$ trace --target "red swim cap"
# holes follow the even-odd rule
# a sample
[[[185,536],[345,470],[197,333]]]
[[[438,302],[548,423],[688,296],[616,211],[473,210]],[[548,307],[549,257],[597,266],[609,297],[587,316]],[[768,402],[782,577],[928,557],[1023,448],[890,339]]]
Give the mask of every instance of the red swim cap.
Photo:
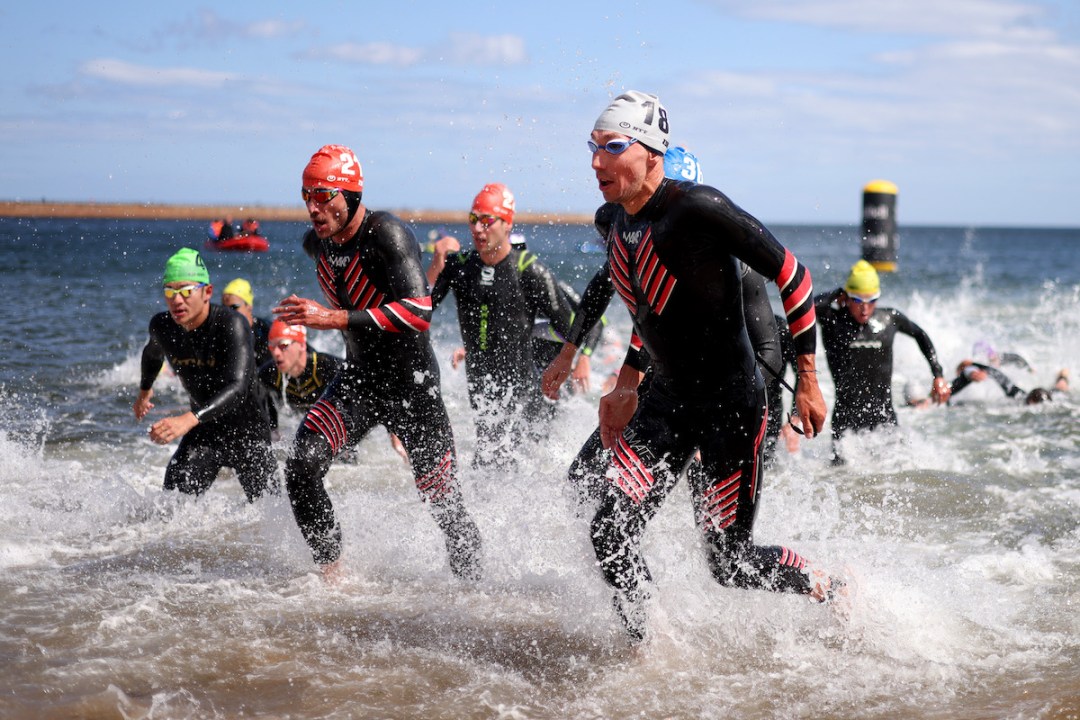
[[[316,187],[329,187],[361,193],[363,189],[363,175],[361,166],[352,150],[344,145],[325,145],[314,154],[305,168],[302,177],[302,186],[307,188]]]
[[[515,210],[515,201],[514,196],[506,186],[500,183],[491,183],[484,186],[473,202],[472,212],[479,214],[486,214],[493,215],[507,222],[512,223]]]
[[[271,325],[268,336],[268,341],[271,342],[284,339],[293,341],[306,343],[306,328],[301,325],[289,325],[281,320],[275,320]]]

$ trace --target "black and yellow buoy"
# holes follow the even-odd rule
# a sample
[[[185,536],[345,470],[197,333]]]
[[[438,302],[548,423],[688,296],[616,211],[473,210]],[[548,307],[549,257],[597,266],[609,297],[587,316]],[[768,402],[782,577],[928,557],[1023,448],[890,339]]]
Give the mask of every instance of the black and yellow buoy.
[[[863,208],[861,249],[863,258],[879,271],[892,272],[897,269],[898,255],[898,241],[896,215],[897,186],[893,183],[885,180],[873,180],[863,188]]]

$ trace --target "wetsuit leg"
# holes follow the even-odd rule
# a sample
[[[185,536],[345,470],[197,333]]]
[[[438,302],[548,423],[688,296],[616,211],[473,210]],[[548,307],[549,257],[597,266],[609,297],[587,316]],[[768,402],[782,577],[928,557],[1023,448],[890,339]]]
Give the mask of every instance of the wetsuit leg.
[[[765,468],[771,467],[775,459],[775,450],[781,429],[783,410],[783,406],[780,382],[775,380],[769,382],[767,387],[768,399],[768,416],[766,430],[764,453]]]
[[[308,412],[297,433],[286,463],[285,473],[286,487],[296,521],[316,563],[323,565],[333,563],[340,557],[342,546],[341,528],[336,519],[332,503],[324,484],[324,478],[335,456],[360,440],[374,423],[361,409],[327,391]]]
[[[597,502],[604,496],[608,486],[605,476],[611,458],[602,447],[599,429],[596,429],[586,441],[570,466],[568,473],[568,479],[576,490],[579,503]]]
[[[725,586],[807,594],[813,589],[804,570],[806,563],[801,556],[787,548],[779,546],[758,546],[753,543],[752,534],[760,492],[766,422],[764,396],[761,403],[739,412],[734,412],[730,402],[711,410],[708,417],[701,417],[702,439],[702,462],[699,471],[688,473],[696,510],[696,520],[707,541],[710,569],[716,581]]]
[[[417,489],[443,533],[452,571],[458,577],[469,580],[479,580],[481,576],[481,560],[482,546],[479,530],[466,508],[457,480],[457,459],[451,425],[441,397],[433,397],[426,389],[411,394],[407,403],[400,404],[385,421],[389,429],[400,438],[409,458],[414,474]]]
[[[271,449],[269,433],[256,430],[254,436],[248,435],[235,440],[229,450],[229,466],[235,469],[240,483],[249,502],[268,494],[276,495],[280,493],[280,484],[276,460]]]
[[[694,451],[693,440],[677,421],[679,407],[658,399],[659,393],[650,391],[615,447],[607,474],[609,486],[591,524],[591,536],[598,563],[605,579],[616,590],[615,605],[632,639],[641,639],[644,635],[644,617],[640,607],[647,594],[651,576],[640,549],[641,538],[648,522],[660,508]]]
[[[182,438],[178,447],[167,466],[165,473],[164,490],[176,490],[184,494],[201,495],[212,485],[221,469],[225,464],[225,459],[217,448],[206,441],[205,433],[197,432],[197,427]]]

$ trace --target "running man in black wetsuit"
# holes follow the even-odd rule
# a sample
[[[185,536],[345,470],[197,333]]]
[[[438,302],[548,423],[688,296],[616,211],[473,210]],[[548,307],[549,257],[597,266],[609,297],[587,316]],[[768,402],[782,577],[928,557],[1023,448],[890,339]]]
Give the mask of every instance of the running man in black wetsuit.
[[[872,429],[882,425],[897,425],[897,419],[892,397],[893,342],[897,332],[914,337],[931,369],[934,378],[931,393],[933,401],[941,405],[949,399],[950,391],[930,338],[921,328],[896,309],[876,306],[881,291],[878,274],[870,263],[861,259],[852,268],[844,287],[819,295],[815,301],[827,361],[835,386],[835,405],[832,418],[834,463],[842,463],[838,442],[847,431]]]
[[[754,545],[752,531],[760,489],[766,413],[765,387],[749,341],[741,299],[740,260],[778,285],[797,349],[800,380],[796,401],[808,438],[820,431],[826,415],[815,373],[815,321],[809,272],[763,226],[711,186],[665,179],[663,162],[668,140],[668,117],[657,97],[631,90],[615,99],[596,121],[589,141],[593,168],[605,201],[619,205],[611,218],[599,218],[607,238],[607,273],[631,313],[635,332],[615,389],[600,401],[600,430],[603,446],[613,450],[608,489],[590,526],[594,549],[605,579],[615,588],[615,606],[632,640],[645,637],[644,605],[651,579],[640,549],[642,533],[698,449],[705,472],[691,481],[698,523],[707,538],[711,574],[723,585],[807,594],[820,601],[828,598],[836,585],[824,576],[812,580],[805,559],[786,547]],[[611,294],[587,292],[568,340],[571,346],[604,308]],[[647,351],[655,376],[639,407],[637,389],[641,378],[640,349]]]
[[[767,382],[769,412],[764,451],[765,467],[771,466],[776,438],[780,431],[778,413],[775,428],[773,415],[774,397],[779,400],[785,363],[790,360],[784,354],[784,344],[777,325],[783,321],[791,363],[794,369],[795,353],[785,321],[774,315],[767,295],[765,279],[740,261],[738,265],[740,272],[743,310],[752,350]],[[602,496],[607,484],[604,475],[608,462],[597,429],[585,443],[572,464],[568,474],[582,501]],[[702,182],[701,166],[696,156],[680,146],[667,149],[664,158],[664,176],[673,180],[689,180],[696,183]],[[606,266],[594,276],[586,289],[586,294],[593,298],[602,298],[606,308],[615,291]],[[551,393],[565,379],[565,366],[556,353],[544,374],[544,392]],[[597,228],[603,238],[619,206],[615,203],[606,203],[596,213]],[[651,383],[651,374],[645,374],[638,393],[640,400]],[[700,463],[692,462],[687,472],[700,472]]]
[[[159,445],[181,440],[166,469],[164,489],[199,495],[210,488],[222,466],[233,468],[249,501],[278,490],[277,466],[271,451],[269,421],[255,393],[255,372],[251,331],[245,319],[225,307],[210,303],[213,288],[204,262],[197,251],[184,247],[167,261],[163,281],[168,311],[154,315],[149,324],[149,340],[142,353],[140,391],[133,407],[136,418],[142,420],[152,408],[153,384],[166,359],[190,396],[192,411],[158,420],[149,429],[150,438]]]
[[[521,434],[533,434],[535,421],[551,416],[552,406],[542,397],[532,354],[532,331],[537,315],[548,318],[558,332],[567,333],[571,326],[573,309],[561,293],[551,272],[532,253],[512,248],[509,241],[515,207],[514,196],[503,184],[487,184],[474,199],[468,219],[475,250],[441,257],[437,247],[428,276],[435,276],[430,300],[436,308],[451,291],[455,294],[460,332],[465,345],[465,360],[470,400],[475,416],[477,439],[475,465],[512,466]]]
[[[302,421],[286,466],[286,484],[298,525],[326,579],[333,582],[341,576],[341,531],[323,481],[334,457],[363,438],[375,424],[382,424],[401,439],[410,460],[418,491],[444,534],[452,572],[464,579],[479,579],[481,544],[478,528],[466,509],[457,478],[457,460],[452,431],[440,391],[439,372],[428,335],[432,306],[415,236],[402,221],[390,213],[369,211],[361,202],[364,176],[354,153],[344,145],[326,145],[313,155],[302,175],[302,194],[313,226],[303,245],[316,259],[316,274],[330,307],[291,294],[273,310],[286,324],[341,331],[347,347],[347,363]]]
[[[270,325],[268,344],[272,359],[259,368],[258,379],[279,404],[283,403],[293,410],[307,413],[316,402],[344,364],[344,359],[308,348],[306,328],[300,324],[291,326],[278,319]],[[275,412],[271,425],[274,430],[277,426]]]

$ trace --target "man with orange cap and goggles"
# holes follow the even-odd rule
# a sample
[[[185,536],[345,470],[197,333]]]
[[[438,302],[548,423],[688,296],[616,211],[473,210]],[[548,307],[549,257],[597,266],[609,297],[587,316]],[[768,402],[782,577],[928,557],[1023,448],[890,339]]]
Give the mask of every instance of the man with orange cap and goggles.
[[[876,270],[867,260],[859,260],[851,269],[844,286],[815,297],[815,304],[827,361],[835,386],[835,403],[832,418],[834,464],[843,463],[839,448],[839,440],[847,431],[872,429],[882,425],[897,425],[897,418],[892,397],[893,342],[897,332],[915,339],[933,374],[931,398],[940,405],[948,400],[950,392],[932,342],[926,332],[897,309],[877,306],[881,293],[880,280]]]
[[[342,532],[323,481],[334,457],[357,443],[378,423],[400,438],[408,455],[418,491],[444,534],[452,572],[464,579],[479,579],[481,544],[478,528],[466,509],[457,478],[457,458],[453,435],[440,388],[440,375],[428,333],[432,305],[416,239],[406,224],[388,212],[370,211],[362,204],[363,178],[361,166],[351,148],[331,144],[317,150],[303,170],[301,192],[312,226],[304,241],[305,249],[316,261],[316,275],[327,304],[290,294],[273,311],[285,325],[342,332],[348,361],[310,410],[299,428],[286,464],[286,485],[298,525],[326,579],[332,582],[341,576]]]
[[[533,421],[550,416],[551,405],[541,395],[532,352],[532,332],[537,316],[546,317],[561,335],[569,331],[574,312],[550,271],[530,252],[511,247],[510,239],[515,209],[514,195],[501,183],[484,185],[473,201],[468,219],[475,249],[447,256],[440,252],[444,244],[438,243],[428,277],[434,276],[431,304],[436,308],[452,290],[456,298],[459,327],[464,344],[469,394],[477,431],[477,444],[474,464],[506,467],[514,464],[515,439],[535,429]]]
[[[288,325],[280,320],[275,320],[270,326],[268,343],[271,360],[260,367],[258,373],[259,380],[267,388],[278,404],[284,403],[293,410],[306,412],[313,406],[329,383],[337,374],[344,362],[342,358],[308,348],[306,327],[299,325]],[[277,429],[276,412],[272,416],[272,428]]]

